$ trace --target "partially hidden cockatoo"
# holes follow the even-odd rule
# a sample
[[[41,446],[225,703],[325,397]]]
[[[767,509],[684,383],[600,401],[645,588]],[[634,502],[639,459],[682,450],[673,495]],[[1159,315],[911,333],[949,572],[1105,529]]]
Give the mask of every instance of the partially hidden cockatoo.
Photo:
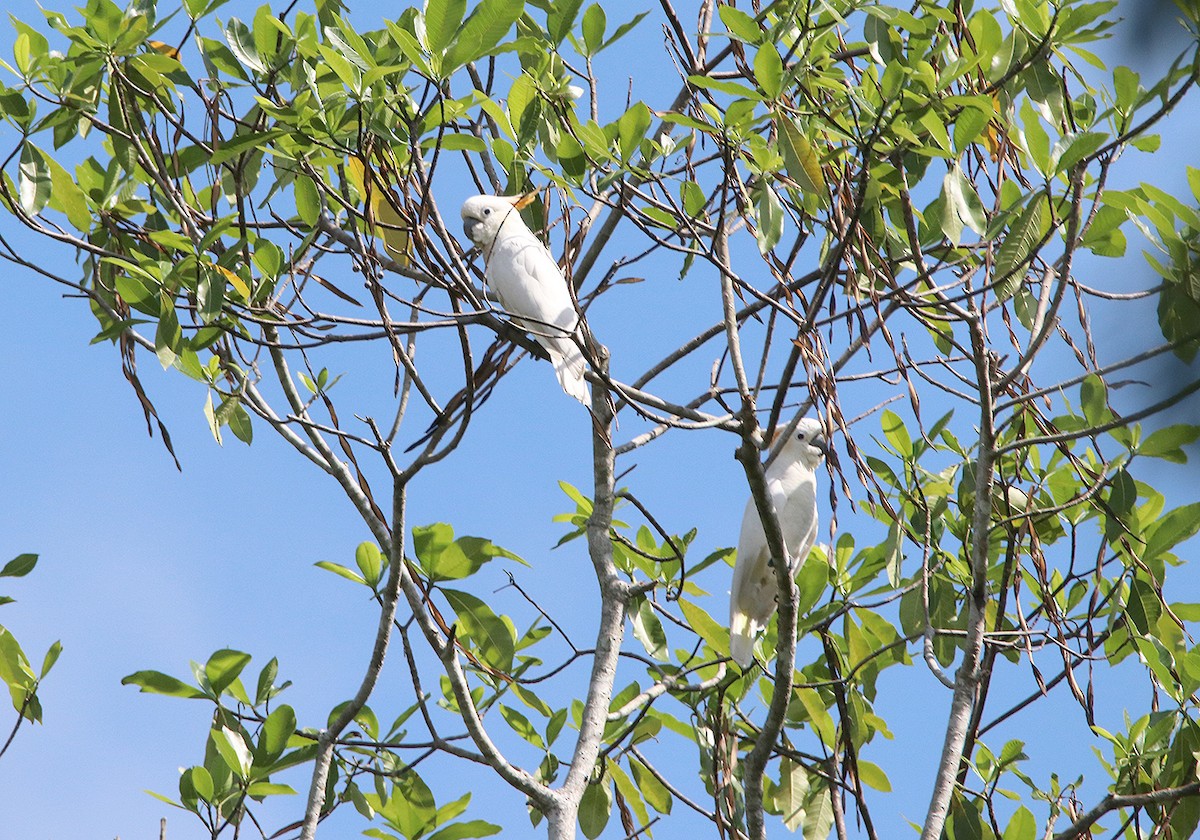
[[[820,423],[812,418],[802,418],[779,450],[778,455],[765,471],[768,495],[782,532],[789,570],[794,574],[807,557],[814,543],[818,526],[816,495],[816,470],[828,451]],[[766,625],[777,607],[778,586],[763,526],[753,498],[745,505],[730,593],[730,655],[744,669],[753,661],[753,648],[756,636]]]
[[[590,407],[590,394],[585,378],[585,361],[575,338],[580,321],[564,276],[546,246],[530,230],[521,218],[522,197],[478,195],[465,200],[461,212],[465,234],[481,251],[485,260],[485,278],[504,310],[512,315],[514,323],[531,333],[549,355],[559,382],[564,392]]]

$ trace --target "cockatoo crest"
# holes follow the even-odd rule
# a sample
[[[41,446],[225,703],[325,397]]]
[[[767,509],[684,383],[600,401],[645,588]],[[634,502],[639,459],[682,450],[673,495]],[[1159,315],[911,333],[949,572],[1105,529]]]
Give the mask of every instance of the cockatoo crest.
[[[778,453],[765,472],[768,495],[782,532],[788,567],[792,573],[804,562],[815,540],[818,523],[816,500],[816,470],[828,451],[820,422],[803,417],[779,448]],[[730,654],[743,669],[753,661],[753,645],[758,632],[766,626],[777,605],[778,587],[762,522],[754,500],[750,498],[744,512],[730,595]]]

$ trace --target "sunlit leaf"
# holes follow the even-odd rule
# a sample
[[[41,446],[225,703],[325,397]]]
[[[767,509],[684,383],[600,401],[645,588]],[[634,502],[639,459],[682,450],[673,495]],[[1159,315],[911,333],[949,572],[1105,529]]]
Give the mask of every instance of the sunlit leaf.
[[[665,660],[669,659],[666,634],[660,621],[656,615],[649,600],[643,596],[636,599],[636,608],[631,610],[634,634],[637,639],[652,657],[659,660]]]
[[[504,673],[511,669],[515,647],[515,638],[508,625],[480,599],[466,592],[444,588],[439,590],[444,595],[456,614],[461,635],[473,642],[481,659],[490,666]]]
[[[205,697],[204,693],[196,687],[185,683],[175,678],[157,671],[146,670],[136,672],[121,679],[121,685],[137,685],[143,693],[154,693],[191,699]]]
[[[521,15],[524,7],[524,0],[481,0],[459,29],[457,37],[447,51],[443,64],[443,72],[449,73],[461,66],[486,54],[496,46]]]
[[[222,649],[213,653],[205,665],[205,675],[214,692],[219,695],[238,677],[251,660],[251,656],[243,652],[229,649]]]

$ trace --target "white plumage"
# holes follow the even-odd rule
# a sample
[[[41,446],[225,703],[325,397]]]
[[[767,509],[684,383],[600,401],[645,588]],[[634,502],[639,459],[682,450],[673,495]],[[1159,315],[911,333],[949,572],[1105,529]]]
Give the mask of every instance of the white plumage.
[[[807,556],[815,540],[818,524],[816,497],[816,470],[827,451],[819,421],[804,417],[782,446],[777,457],[766,470],[765,477],[770,501],[779,521],[788,558],[788,566],[793,574]],[[739,540],[730,596],[730,651],[732,659],[745,669],[753,660],[753,647],[756,636],[766,625],[777,607],[778,587],[762,523],[752,497],[746,505]]]
[[[504,310],[513,316],[514,323],[528,331],[549,354],[559,382],[565,392],[585,405],[590,405],[590,394],[584,375],[587,366],[574,336],[579,326],[579,319],[565,279],[553,257],[542,242],[526,226],[520,215],[521,197],[477,195],[463,203],[461,213],[466,235],[482,251],[485,261],[485,278]]]

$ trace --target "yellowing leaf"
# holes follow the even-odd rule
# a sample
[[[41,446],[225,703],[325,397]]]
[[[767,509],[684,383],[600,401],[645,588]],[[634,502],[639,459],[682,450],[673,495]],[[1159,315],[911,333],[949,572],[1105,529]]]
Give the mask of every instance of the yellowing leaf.
[[[242,299],[248,302],[251,296],[250,288],[242,278],[234,272],[220,265],[213,264],[213,268],[220,273],[229,284],[241,295]]]
[[[812,144],[796,122],[783,112],[774,112],[773,117],[777,131],[780,151],[784,161],[784,168],[788,175],[802,190],[815,194],[824,202],[827,195],[827,189],[819,159]]]
[[[372,195],[372,207],[375,221],[379,229],[379,234],[383,241],[386,252],[394,261],[403,266],[407,266],[410,261],[411,250],[410,227],[408,220],[397,211],[390,200],[377,190]]]
[[[360,197],[365,199],[366,194],[365,181],[365,167],[361,158],[353,156],[348,159],[347,164],[345,169],[347,177]]]
[[[157,52],[167,56],[171,58],[178,59],[180,54],[177,48],[169,44],[156,40],[150,40],[146,42],[150,48]]]
[[[364,202],[368,204],[367,216],[371,234],[382,239],[386,253],[398,264],[406,266],[410,263],[411,249],[411,222],[396,209],[400,202],[376,177],[368,172],[362,159],[353,155],[347,162],[345,175]]]

